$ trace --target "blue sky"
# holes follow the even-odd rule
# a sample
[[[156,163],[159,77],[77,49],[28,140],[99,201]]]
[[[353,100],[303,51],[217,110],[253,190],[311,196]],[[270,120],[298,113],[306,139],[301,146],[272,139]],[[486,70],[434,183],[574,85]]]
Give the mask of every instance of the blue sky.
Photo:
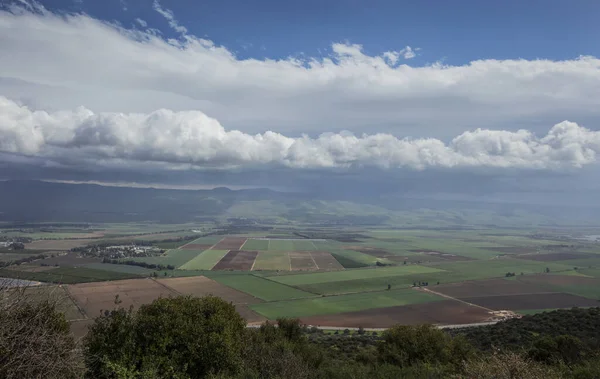
[[[454,179],[477,191],[489,191],[490,187],[534,194],[545,188],[600,190],[600,44],[599,1],[383,1],[307,1],[45,0],[0,0],[0,179],[11,178],[13,173],[28,173],[33,177],[92,180],[219,181],[234,185],[248,184],[250,176],[277,188],[295,182],[302,188],[318,178],[326,188],[371,188],[379,181],[381,189],[418,178],[433,190],[453,188],[462,193],[465,187],[449,185]],[[366,170],[372,177],[361,182]]]
[[[490,58],[503,59],[529,59],[544,58],[558,60],[575,58],[580,55],[600,55],[600,46],[597,42],[600,31],[600,2],[593,0],[519,0],[494,1],[468,0],[457,1],[331,0],[278,1],[274,0],[247,1],[239,0],[163,0],[160,5],[173,11],[180,23],[196,36],[209,38],[217,44],[226,46],[240,57],[279,58],[301,54],[312,56],[328,54],[332,42],[349,42],[363,45],[366,53],[376,54],[409,46],[421,49],[415,59],[415,65],[442,60],[449,64],[463,64],[473,60]],[[106,0],[100,1],[46,0],[40,2],[50,9],[61,10],[81,10],[96,18],[119,21],[125,26],[133,24],[135,18],[141,18],[167,35],[174,36],[164,19],[152,9],[152,0]]]

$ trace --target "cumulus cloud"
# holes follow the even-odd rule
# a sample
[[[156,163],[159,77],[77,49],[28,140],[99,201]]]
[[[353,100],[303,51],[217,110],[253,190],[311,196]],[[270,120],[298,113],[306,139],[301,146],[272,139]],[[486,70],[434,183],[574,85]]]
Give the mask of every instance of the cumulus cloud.
[[[595,126],[600,119],[600,60],[594,57],[582,57],[563,61],[541,60],[481,60],[455,66],[436,63],[424,66],[410,66],[402,59],[411,57],[417,49],[409,48],[377,55],[365,53],[367,47],[351,44],[332,44],[330,55],[317,58],[287,59],[240,59],[227,48],[188,34],[171,13],[156,2],[155,7],[182,36],[176,40],[170,40],[153,30],[126,29],[119,25],[94,19],[84,14],[56,14],[13,9],[0,11],[0,94],[26,103],[37,109],[72,109],[82,105],[99,112],[147,113],[163,107],[177,111],[198,109],[218,119],[230,128],[255,133],[270,130],[292,135],[307,133],[314,136],[325,131],[384,132],[407,136],[447,138],[478,127],[516,131],[522,127],[539,133],[558,120],[569,119]]]
[[[93,164],[124,165],[154,164],[166,169],[191,168],[276,167],[308,168],[369,167],[421,170],[432,168],[448,169],[466,167],[518,168],[547,170],[585,166],[596,161],[596,155],[600,150],[600,132],[591,131],[572,122],[565,121],[553,126],[545,136],[539,137],[526,130],[511,131],[479,129],[462,133],[448,143],[432,138],[398,138],[389,134],[365,134],[358,136],[351,133],[324,133],[315,138],[304,136],[294,138],[270,131],[260,134],[250,134],[235,130],[226,130],[217,120],[197,111],[175,112],[163,109],[146,114],[96,113],[82,107],[69,111],[46,112],[34,111],[7,98],[0,96],[0,153],[39,158],[65,166],[87,162]]]

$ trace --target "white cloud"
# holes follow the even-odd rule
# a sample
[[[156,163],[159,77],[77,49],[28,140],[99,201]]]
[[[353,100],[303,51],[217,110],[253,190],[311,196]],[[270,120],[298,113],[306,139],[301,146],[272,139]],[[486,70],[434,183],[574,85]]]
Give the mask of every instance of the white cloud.
[[[553,126],[546,135],[540,138],[525,129],[516,132],[479,129],[462,133],[447,144],[434,138],[401,139],[389,134],[376,134],[356,136],[350,133],[325,133],[315,138],[305,136],[293,138],[271,131],[253,135],[235,130],[227,130],[216,120],[198,111],[175,112],[163,109],[148,114],[96,113],[82,107],[75,110],[50,113],[43,111],[33,111],[6,98],[0,96],[0,152],[38,158],[64,166],[86,164],[105,165],[110,167],[121,166],[157,165],[163,169],[196,168],[266,167],[281,166],[296,168],[378,167],[391,169],[404,168],[419,170],[431,168],[461,168],[468,167],[534,169],[550,170],[581,167],[595,162],[600,149],[600,133],[583,128],[572,122],[565,121]]]
[[[153,5],[153,9],[164,17],[168,22],[171,28],[179,33],[183,34],[187,34],[187,28],[183,26],[179,25],[179,24],[171,10],[162,8],[158,0],[154,0]]]
[[[415,57],[416,57],[416,52],[409,46],[407,46],[399,52],[404,58],[405,59],[411,59]]]
[[[146,21],[142,19],[138,18],[136,18],[135,21],[142,27],[146,28],[148,25]]]
[[[325,58],[287,59],[239,59],[229,49],[190,35],[177,22],[173,14],[156,3],[155,8],[183,35],[177,40],[167,40],[157,31],[129,29],[82,15],[56,15],[49,12],[0,12],[0,95],[26,103],[34,109],[50,110],[73,109],[81,105],[98,112],[148,113],[163,107],[174,111],[199,110],[217,119],[229,128],[254,133],[270,130],[294,137],[304,133],[314,136],[326,131],[351,130],[356,133],[389,133],[400,136],[448,138],[479,127],[512,131],[524,128],[539,133],[560,120],[569,119],[590,126],[600,125],[600,60],[592,56],[562,61],[540,60],[480,60],[457,66],[435,64],[419,67],[407,65],[404,60],[417,50],[409,47],[379,55],[367,54],[361,45],[333,44],[331,54]]]

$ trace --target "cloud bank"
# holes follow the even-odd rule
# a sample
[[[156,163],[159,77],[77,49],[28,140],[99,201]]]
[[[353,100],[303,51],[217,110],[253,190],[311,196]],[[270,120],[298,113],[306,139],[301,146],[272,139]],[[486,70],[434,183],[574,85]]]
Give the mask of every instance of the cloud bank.
[[[414,58],[415,50],[408,47],[379,54],[368,54],[362,46],[344,43],[333,43],[329,52],[317,57],[272,59],[240,59],[230,50],[211,41],[190,35],[171,12],[156,2],[154,8],[163,15],[177,32],[177,39],[169,39],[149,25],[133,21],[130,26],[101,21],[84,14],[56,14],[37,8],[10,7],[0,10],[0,95],[26,103],[35,109],[50,110],[72,109],[85,106],[98,112],[148,113],[162,107],[178,111],[197,109],[218,119],[230,128],[252,133],[272,130],[289,135],[310,134],[314,136],[326,131],[350,130],[354,132],[374,134],[384,132],[403,136],[448,138],[478,127],[516,131],[523,128],[539,133],[560,120],[568,119],[595,126],[600,120],[600,59],[586,56],[563,61],[514,59],[510,60],[485,59],[454,66],[436,62],[410,66],[420,57]]]
[[[368,167],[421,170],[432,168],[450,169],[468,167],[533,169],[548,170],[581,167],[595,162],[600,149],[600,132],[595,132],[567,120],[555,125],[544,136],[538,137],[526,130],[511,131],[479,129],[462,133],[447,143],[435,138],[400,139],[390,134],[365,134],[357,136],[347,132],[322,134],[315,138],[305,136],[293,138],[271,131],[260,134],[250,134],[235,130],[226,130],[217,120],[197,111],[176,112],[163,109],[146,114],[138,113],[95,113],[83,106],[71,111],[34,111],[7,98],[0,96],[0,153],[39,158],[66,166],[86,162],[90,164],[121,165],[157,164],[166,169],[255,167],[328,168]]]

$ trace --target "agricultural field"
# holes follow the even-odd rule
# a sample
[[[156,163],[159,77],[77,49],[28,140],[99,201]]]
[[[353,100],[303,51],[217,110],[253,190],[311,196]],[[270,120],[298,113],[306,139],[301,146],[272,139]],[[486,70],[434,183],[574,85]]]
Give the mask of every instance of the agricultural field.
[[[317,295],[310,293],[264,278],[259,277],[252,275],[223,275],[214,278],[214,280],[225,285],[245,292],[265,301],[274,301],[313,297],[317,296]]]
[[[600,244],[565,238],[566,232],[553,239],[554,231],[495,229],[393,229],[346,227],[308,227],[277,225],[244,232],[240,227],[230,234],[216,232],[197,238],[189,237],[192,226],[167,225],[161,231],[159,226],[150,223],[151,234],[144,234],[144,223],[128,225],[113,225],[92,233],[105,233],[101,240],[129,238],[151,241],[158,236],[185,237],[185,241],[163,242],[172,247],[159,256],[127,258],[138,262],[175,267],[160,271],[132,265],[103,263],[99,258],[86,258],[54,249],[59,243],[76,244],[86,240],[34,240],[55,257],[1,268],[0,277],[69,284],[66,288],[89,320],[101,310],[114,306],[114,296],[118,293],[123,305],[136,307],[159,297],[183,295],[201,296],[213,294],[233,303],[241,314],[251,323],[279,317],[299,317],[307,324],[320,326],[385,328],[398,323],[469,324],[492,320],[498,311],[510,311],[525,314],[549,309],[600,306]],[[81,328],[85,320],[74,323]],[[9,251],[10,255],[28,254]]]

